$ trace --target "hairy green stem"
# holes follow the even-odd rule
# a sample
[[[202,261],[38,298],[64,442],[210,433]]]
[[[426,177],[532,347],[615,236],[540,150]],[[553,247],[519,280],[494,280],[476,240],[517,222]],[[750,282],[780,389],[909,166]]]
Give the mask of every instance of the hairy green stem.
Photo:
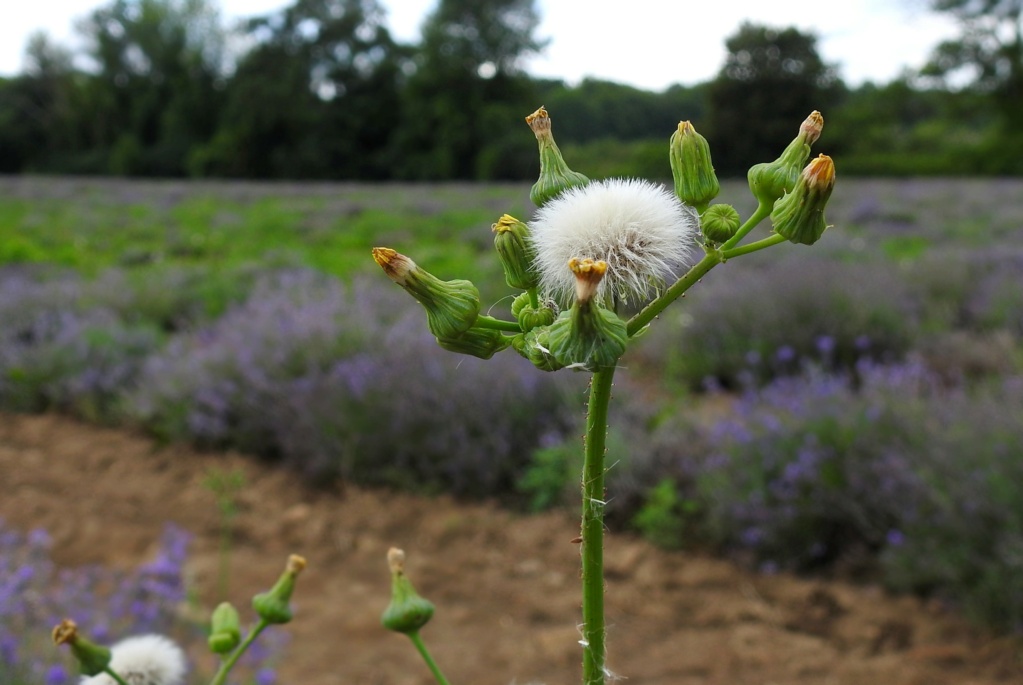
[[[481,328],[493,329],[508,332],[521,333],[522,329],[517,322],[511,322],[484,315],[479,315],[475,321],[474,325]]]
[[[603,685],[605,677],[605,627],[604,604],[603,547],[605,496],[604,489],[606,436],[608,423],[608,410],[615,367],[606,367],[595,372],[591,380],[586,427],[585,454],[582,478],[581,555],[582,559],[583,619],[583,685]]]
[[[450,685],[441,672],[427,649],[420,636],[418,631],[407,634],[424,660],[435,678],[440,685]]]
[[[241,644],[227,657],[223,660],[219,669],[208,685],[224,685],[231,670],[239,659],[262,631],[270,625],[265,619],[261,619]]]
[[[773,203],[769,203],[760,202],[754,213],[742,224],[734,235],[719,248],[724,252],[733,248],[757,225],[765,218],[769,216],[773,207]]]
[[[774,234],[766,238],[746,245],[726,250],[721,250],[722,255],[726,260],[746,254],[761,250],[787,241],[787,238],[778,234]]]

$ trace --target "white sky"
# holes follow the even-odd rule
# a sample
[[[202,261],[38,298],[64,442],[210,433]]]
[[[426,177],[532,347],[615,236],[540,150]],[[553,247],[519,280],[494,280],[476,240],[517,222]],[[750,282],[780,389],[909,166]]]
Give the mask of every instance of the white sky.
[[[587,76],[631,84],[644,89],[661,90],[674,83],[693,84],[711,79],[721,67],[725,55],[724,38],[734,33],[743,20],[779,27],[794,26],[819,36],[818,48],[826,62],[838,63],[841,76],[854,87],[865,81],[888,82],[908,68],[920,67],[933,46],[957,32],[951,19],[926,11],[927,0],[848,0],[840,1],[776,0],[711,0],[707,2],[673,0],[537,0],[543,20],[537,35],[550,41],[542,55],[528,63],[527,70],[535,76],[559,78],[575,83]],[[0,74],[11,75],[21,70],[24,47],[31,32],[43,29],[62,44],[70,44],[74,21],[107,2],[103,0],[0,0]],[[379,0],[388,11],[388,26],[398,40],[412,41],[418,38],[418,27],[436,0]],[[289,5],[289,0],[219,0],[225,20],[271,11]]]

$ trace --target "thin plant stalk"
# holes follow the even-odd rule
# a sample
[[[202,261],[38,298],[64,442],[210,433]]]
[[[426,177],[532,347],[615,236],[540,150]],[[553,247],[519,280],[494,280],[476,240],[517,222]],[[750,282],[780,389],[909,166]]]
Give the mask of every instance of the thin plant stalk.
[[[449,685],[449,684],[429,652],[421,638],[418,631],[408,633],[408,636],[424,660],[439,685]]]
[[[118,674],[114,671],[109,667],[104,668],[103,672],[110,676],[118,685],[127,685],[126,681]]]
[[[261,619],[240,645],[227,657],[223,660],[219,669],[208,685],[224,685],[231,670],[239,659],[245,652],[263,630],[271,624],[264,619]]]
[[[650,323],[674,301],[713,268],[722,262],[723,258],[719,251],[709,252],[681,278],[627,322],[627,331],[630,338],[636,334]]]
[[[583,685],[602,685],[606,674],[603,557],[603,545],[605,496],[604,489],[606,439],[608,423],[608,411],[614,372],[614,366],[596,371],[591,380],[588,406],[582,486],[581,548],[583,595]]]

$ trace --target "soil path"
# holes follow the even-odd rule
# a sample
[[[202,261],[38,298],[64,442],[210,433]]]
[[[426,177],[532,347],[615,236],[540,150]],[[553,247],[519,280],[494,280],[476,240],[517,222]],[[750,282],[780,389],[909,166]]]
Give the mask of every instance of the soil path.
[[[57,563],[135,565],[148,558],[166,520],[175,522],[195,534],[187,570],[204,597],[215,584],[219,520],[213,495],[201,483],[212,468],[243,471],[246,485],[239,498],[231,598],[239,607],[276,577],[288,552],[298,552],[310,560],[296,596],[296,620],[287,627],[293,637],[281,669],[282,682],[298,684],[426,685],[432,681],[408,641],[379,627],[379,614],[389,598],[385,551],[394,544],[408,551],[408,569],[420,592],[439,607],[424,635],[451,682],[470,685],[542,682],[550,684],[578,682],[580,654],[576,624],[579,612],[577,524],[567,513],[524,517],[494,507],[347,487],[341,492],[312,491],[289,474],[235,454],[200,454],[180,446],[159,447],[139,435],[84,425],[62,417],[0,415],[0,517],[19,529],[43,527],[52,533]],[[658,550],[632,537],[613,535],[608,540],[609,665],[615,672],[644,685],[734,684],[851,685],[979,685],[1023,682],[1019,640],[992,637],[937,607],[908,597],[894,598],[873,587],[747,573],[721,560]]]

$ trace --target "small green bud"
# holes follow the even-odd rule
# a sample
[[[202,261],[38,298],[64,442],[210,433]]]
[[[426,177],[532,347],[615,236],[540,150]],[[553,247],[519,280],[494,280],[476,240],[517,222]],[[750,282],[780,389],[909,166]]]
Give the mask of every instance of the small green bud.
[[[563,312],[548,330],[549,351],[562,366],[593,371],[614,366],[625,351],[628,340],[626,323],[612,311],[600,305],[595,298],[599,284],[607,270],[607,263],[602,261],[571,259],[568,266],[576,276],[576,301],[568,312]]]
[[[679,122],[677,130],[670,138],[669,156],[676,194],[682,202],[692,205],[700,212],[717,196],[720,190],[720,185],[713,168],[709,145],[706,139],[698,133],[689,121]]]
[[[827,227],[824,215],[824,209],[831,195],[835,182],[835,168],[831,158],[823,154],[810,162],[801,174],[793,191],[788,193],[775,204],[771,214],[771,218],[775,232],[787,238],[790,242],[809,245],[818,241]]]
[[[532,267],[534,249],[528,240],[529,230],[526,224],[505,213],[491,228],[495,234],[494,243],[505,273],[507,286],[514,288],[527,289],[537,287],[538,275]]]
[[[512,342],[513,347],[524,357],[540,370],[550,372],[559,370],[565,367],[553,355],[550,351],[550,326],[541,326],[515,337]]]
[[[271,624],[283,624],[289,622],[293,615],[289,602],[295,586],[295,581],[298,575],[306,567],[306,562],[304,558],[297,555],[290,555],[285,570],[271,589],[264,593],[257,594],[252,601],[253,608],[264,621]]]
[[[478,327],[473,327],[456,338],[436,338],[442,348],[449,351],[477,357],[483,359],[488,359],[498,352],[509,346],[510,338],[497,330]]]
[[[540,108],[526,118],[526,122],[534,133],[538,142],[540,159],[540,175],[530,192],[530,198],[536,206],[541,206],[571,187],[581,187],[588,184],[589,180],[585,175],[571,170],[565,162],[555,141],[551,129],[551,121],[544,107]]]
[[[716,243],[724,243],[735,234],[741,223],[740,215],[731,205],[723,204],[710,205],[701,217],[701,229],[705,237],[710,241]]]
[[[223,602],[214,609],[211,618],[211,628],[208,643],[209,649],[216,654],[225,654],[231,651],[240,643],[241,637],[240,619],[238,611],[228,602]]]
[[[375,247],[372,252],[375,260],[384,270],[387,276],[414,297],[426,309],[429,329],[437,338],[450,339],[457,338],[474,324],[480,311],[480,301],[478,289],[470,281],[458,279],[449,281],[442,281],[418,266],[409,258],[389,248]]]
[[[98,645],[78,634],[76,623],[70,619],[65,619],[52,630],[52,639],[56,645],[68,644],[74,657],[78,661],[80,673],[85,676],[92,677],[104,672],[109,666],[112,656],[111,650],[104,646]]]
[[[537,327],[551,325],[557,316],[556,310],[548,306],[533,307],[531,298],[529,293],[522,293],[514,299],[511,308],[512,315],[516,318],[521,328],[525,332]]]
[[[387,556],[392,578],[392,595],[390,603],[381,616],[382,625],[389,630],[406,634],[414,634],[429,622],[435,611],[434,605],[417,594],[411,582],[404,573],[404,551],[391,547]]]
[[[823,117],[818,111],[814,111],[804,120],[795,139],[787,146],[778,159],[773,162],[754,165],[748,172],[748,180],[751,191],[760,203],[770,205],[794,188],[800,173],[810,154],[810,147],[819,137],[823,128]]]

